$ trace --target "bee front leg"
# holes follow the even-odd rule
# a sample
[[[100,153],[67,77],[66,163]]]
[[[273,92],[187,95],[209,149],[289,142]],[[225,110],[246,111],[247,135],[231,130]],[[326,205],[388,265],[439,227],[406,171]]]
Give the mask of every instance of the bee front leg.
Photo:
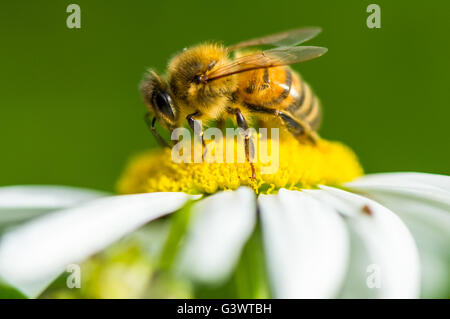
[[[251,154],[254,155],[254,146],[253,141],[250,137],[250,134],[248,125],[240,109],[234,109],[233,111],[236,116],[236,120],[239,128],[243,130],[244,130],[245,134],[244,138],[246,159],[249,163],[251,168],[252,174],[252,179],[254,180],[256,179],[256,175],[254,165],[250,160],[250,151],[251,149]]]
[[[223,132],[225,132],[225,119],[222,118],[218,120],[217,123],[218,128]]]
[[[187,120],[189,125],[191,129],[194,133],[194,135],[196,131],[195,128],[196,126],[200,127],[200,135],[199,137],[201,138],[202,144],[204,148],[204,151],[202,155],[202,159],[204,160],[206,156],[207,148],[206,144],[203,138],[203,127],[195,117],[197,117],[201,115],[201,111],[197,111],[193,113],[186,116],[186,120]]]
[[[170,148],[169,144],[165,141],[163,137],[159,134],[155,127],[156,117],[152,117],[154,118],[150,119],[150,114],[151,113],[147,112],[144,117],[146,123],[148,127],[154,136],[157,141],[160,145],[160,146]]]

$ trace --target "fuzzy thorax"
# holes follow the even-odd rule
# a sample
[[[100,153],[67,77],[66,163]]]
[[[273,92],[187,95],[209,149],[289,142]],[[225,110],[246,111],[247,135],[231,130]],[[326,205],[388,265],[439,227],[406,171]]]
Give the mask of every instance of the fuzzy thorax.
[[[216,119],[221,117],[224,113],[232,93],[237,89],[237,82],[234,76],[229,76],[206,83],[202,83],[199,79],[201,76],[205,76],[211,71],[218,67],[230,62],[227,49],[218,44],[202,44],[186,50],[177,55],[170,61],[168,70],[171,93],[180,112],[178,119],[180,125],[184,124],[186,115],[199,111],[201,115],[196,118],[201,119]]]
[[[222,190],[231,190],[243,185],[247,185],[254,189],[256,193],[273,193],[282,188],[294,189],[313,188],[321,184],[338,186],[355,178],[362,175],[363,171],[356,156],[350,148],[338,142],[320,140],[316,146],[300,143],[293,138],[287,137],[279,141],[259,139],[256,148],[265,147],[271,151],[278,147],[277,170],[269,174],[262,174],[262,168],[270,163],[257,156],[255,164],[256,172],[256,179],[252,180],[249,162],[199,163],[175,163],[172,159],[171,149],[163,149],[147,151],[132,159],[118,183],[118,190],[120,194],[155,192],[175,192],[180,191],[195,194],[210,194]],[[225,147],[231,145],[236,149],[242,149],[242,145],[233,140],[224,138]]]

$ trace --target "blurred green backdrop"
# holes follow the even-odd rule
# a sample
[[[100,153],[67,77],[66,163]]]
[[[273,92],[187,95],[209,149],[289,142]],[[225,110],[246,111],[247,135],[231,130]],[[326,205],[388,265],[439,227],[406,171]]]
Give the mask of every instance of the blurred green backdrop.
[[[326,138],[340,140],[354,148],[367,172],[398,171],[406,170],[450,174],[449,120],[450,114],[450,44],[448,40],[450,2],[375,1],[381,8],[381,29],[368,29],[366,25],[366,6],[374,1],[359,0],[337,1],[264,1],[105,1],[81,0],[61,1],[2,1],[0,13],[0,136],[1,140],[0,185],[19,184],[65,184],[113,190],[116,180],[129,156],[155,144],[143,121],[144,108],[137,87],[146,68],[152,66],[162,72],[170,56],[183,48],[205,40],[219,40],[229,44],[253,37],[306,25],[323,26],[323,33],[309,44],[327,46],[330,52],[319,59],[295,66],[312,86],[323,102],[324,118],[321,134]],[[74,2],[81,6],[82,29],[67,29],[66,24],[66,6]]]

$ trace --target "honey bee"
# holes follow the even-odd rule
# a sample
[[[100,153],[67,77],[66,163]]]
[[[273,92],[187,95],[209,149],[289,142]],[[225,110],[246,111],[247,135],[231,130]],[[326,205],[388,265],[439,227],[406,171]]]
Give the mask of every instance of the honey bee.
[[[319,137],[316,132],[321,120],[320,104],[309,85],[288,66],[322,56],[328,50],[322,47],[298,45],[316,36],[322,29],[315,27],[306,27],[246,41],[227,47],[220,44],[202,44],[186,49],[170,60],[166,76],[159,75],[151,69],[141,85],[141,93],[149,111],[146,115],[147,123],[158,141],[164,145],[168,145],[155,129],[155,124],[157,120],[170,131],[187,123],[192,129],[200,123],[207,123],[211,120],[224,120],[231,117],[236,123],[246,133],[253,120],[259,120],[260,126],[265,126],[285,128],[302,142],[307,141],[315,143]],[[275,48],[265,50],[245,52],[241,49],[260,45],[271,45]],[[245,152],[248,160],[252,142],[247,133],[245,137]],[[252,164],[252,177],[256,176]]]

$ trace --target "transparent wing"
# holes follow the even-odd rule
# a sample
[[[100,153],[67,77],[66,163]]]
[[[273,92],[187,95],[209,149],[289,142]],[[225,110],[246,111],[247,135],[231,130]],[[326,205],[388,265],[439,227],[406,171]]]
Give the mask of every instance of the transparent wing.
[[[306,27],[287,31],[262,37],[249,40],[238,43],[227,48],[231,51],[242,48],[251,46],[264,45],[271,45],[279,47],[290,46],[294,46],[300,44],[309,40],[313,38],[318,35],[321,31],[321,27]]]
[[[292,47],[283,47],[262,51],[257,53],[244,56],[235,59],[229,63],[215,68],[206,74],[208,80],[212,80],[234,74],[256,69],[280,66],[294,64],[313,59],[322,55],[327,52],[327,48],[311,46],[296,46]]]

